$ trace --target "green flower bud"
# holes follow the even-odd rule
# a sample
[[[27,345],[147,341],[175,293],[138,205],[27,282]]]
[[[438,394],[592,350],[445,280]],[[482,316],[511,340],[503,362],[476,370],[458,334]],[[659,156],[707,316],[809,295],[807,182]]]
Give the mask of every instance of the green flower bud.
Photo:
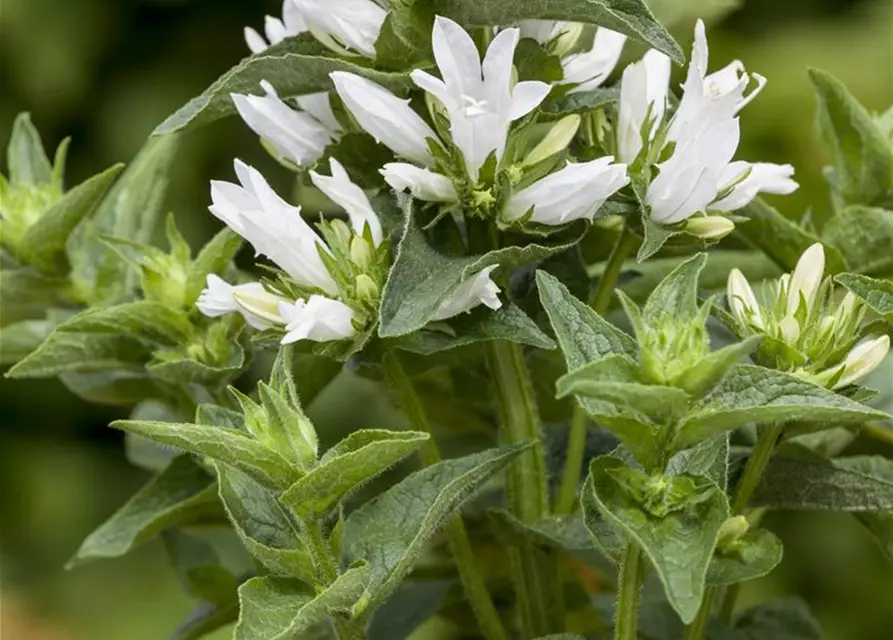
[[[692,217],[686,222],[685,231],[688,234],[704,240],[716,241],[730,234],[735,228],[735,223],[727,218],[720,216]]]
[[[721,527],[717,541],[717,548],[722,553],[728,553],[734,551],[741,539],[750,529],[750,524],[744,516],[739,515],[728,518]]]
[[[351,239],[350,246],[350,260],[362,271],[367,270],[373,263],[375,255],[374,249],[362,236],[355,236]]]
[[[369,302],[374,302],[378,300],[380,296],[380,290],[378,286],[372,278],[364,273],[356,277],[356,290],[358,298],[361,300]]]
[[[522,162],[522,166],[532,166],[552,156],[565,150],[571,142],[579,129],[581,119],[579,115],[573,114],[563,118],[553,125],[547,134]]]
[[[354,235],[350,227],[345,221],[336,218],[329,221],[329,226],[335,241],[341,247],[345,253],[349,252],[349,249],[353,235]]]
[[[279,312],[279,304],[287,300],[265,290],[259,290],[241,289],[235,288],[232,295],[237,305],[247,313],[257,317],[271,324],[284,324],[284,321]]]

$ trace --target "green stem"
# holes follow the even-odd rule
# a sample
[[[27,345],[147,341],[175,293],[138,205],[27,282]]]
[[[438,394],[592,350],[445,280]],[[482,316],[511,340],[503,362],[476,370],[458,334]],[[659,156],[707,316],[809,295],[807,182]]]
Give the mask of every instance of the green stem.
[[[743,512],[759,483],[783,429],[782,423],[763,427],[751,452],[742,475],[738,482],[732,500],[731,511],[734,516]],[[700,640],[713,609],[715,600],[720,596],[720,591],[713,587],[707,587],[697,617],[686,629],[684,640]],[[726,620],[731,619],[739,589],[731,588],[726,591],[721,608],[721,617]]]
[[[322,591],[330,585],[337,579],[339,574],[337,562],[332,553],[331,548],[326,540],[319,522],[314,520],[306,520],[304,524],[305,541],[308,547],[317,572],[318,591]],[[363,640],[365,635],[362,629],[362,622],[348,620],[338,616],[332,616],[332,624],[337,640]]]
[[[641,551],[635,543],[629,543],[624,554],[620,570],[620,582],[618,588],[618,601],[615,625],[614,640],[638,640],[637,627],[642,570],[642,558]]]
[[[505,444],[534,444],[507,469],[507,497],[512,513],[524,523],[535,523],[548,513],[546,470],[541,426],[531,382],[521,347],[517,344],[501,341],[488,342],[488,357],[497,396],[501,439]],[[552,631],[551,626],[562,627],[563,621],[550,621],[549,578],[557,574],[544,564],[555,559],[539,553],[532,543],[522,543],[511,552],[513,580],[528,638],[545,635]]]
[[[575,405],[571,421],[567,453],[561,484],[555,505],[555,513],[560,514],[568,514],[573,512],[585,453],[585,444],[588,427],[588,418],[580,405]],[[623,265],[635,243],[635,237],[625,225],[609,258],[593,298],[592,306],[597,313],[604,314],[608,308],[615,286]]]
[[[508,636],[487,588],[483,575],[479,572],[469,537],[464,523],[459,515],[455,514],[448,521],[446,527],[446,535],[469,602],[482,633],[487,640],[507,640]],[[428,433],[431,437],[420,450],[420,456],[424,465],[429,466],[439,462],[441,458],[433,432],[420,398],[413,387],[411,381],[400,363],[396,353],[388,350],[382,360],[383,371],[400,405],[414,429]]]

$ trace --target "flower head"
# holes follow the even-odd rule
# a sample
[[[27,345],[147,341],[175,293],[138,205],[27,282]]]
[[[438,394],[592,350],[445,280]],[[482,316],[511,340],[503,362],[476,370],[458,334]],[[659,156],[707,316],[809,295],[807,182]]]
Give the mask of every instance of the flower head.
[[[277,311],[279,302],[283,299],[267,291],[260,282],[254,282],[238,285],[231,285],[216,275],[208,274],[206,281],[207,285],[198,298],[196,306],[201,313],[209,317],[218,317],[233,312],[239,312],[250,326],[260,330],[266,329],[280,322]]]
[[[506,29],[500,32],[490,44],[483,62],[470,35],[460,26],[451,20],[438,16],[435,20],[432,40],[434,54],[442,80],[420,70],[412,71],[412,79],[418,86],[438,99],[449,113],[451,138],[463,155],[469,176],[476,181],[480,168],[491,153],[500,159],[505,148],[510,123],[527,114],[539,105],[549,92],[549,85],[535,81],[525,81],[512,86],[512,63],[519,36],[519,29]]]
[[[493,265],[483,269],[459,285],[449,298],[442,302],[437,312],[430,320],[435,321],[444,320],[469,311],[482,304],[494,310],[501,308],[502,302],[498,296],[500,289],[491,278],[491,274],[499,265]]]
[[[355,51],[368,58],[375,58],[375,44],[387,14],[386,10],[371,0],[294,0],[307,26],[317,39],[337,52],[346,53]]]
[[[272,45],[279,43],[287,37],[307,31],[307,27],[301,14],[294,0],[284,0],[282,8],[282,19],[266,15],[265,22],[265,31],[266,39],[251,27],[245,27],[244,36],[247,44],[252,53],[258,53],[262,52]]]
[[[452,181],[447,177],[424,168],[405,163],[387,163],[380,171],[386,182],[397,192],[409,192],[417,199],[430,202],[455,202],[459,197]]]
[[[353,325],[355,314],[350,307],[339,301],[318,295],[312,295],[306,300],[298,300],[293,303],[280,302],[279,312],[286,324],[286,334],[282,341],[283,345],[306,339],[317,342],[326,342],[351,338],[357,333]]]

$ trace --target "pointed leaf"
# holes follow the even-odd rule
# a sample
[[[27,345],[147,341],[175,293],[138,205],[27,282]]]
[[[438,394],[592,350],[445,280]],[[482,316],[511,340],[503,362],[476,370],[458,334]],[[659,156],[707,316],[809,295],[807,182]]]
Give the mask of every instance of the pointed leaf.
[[[726,586],[754,579],[768,574],[781,562],[783,551],[781,540],[766,529],[757,529],[745,533],[737,543],[736,549],[725,553],[717,551],[709,566],[706,581],[710,585]]]
[[[0,366],[16,363],[26,357],[40,346],[48,336],[52,326],[44,320],[25,320],[0,327]]]
[[[75,316],[58,326],[56,330],[66,332],[129,335],[139,339],[164,345],[174,346],[187,341],[191,338],[192,328],[187,315],[181,311],[172,309],[158,303],[147,301],[138,301],[106,308],[90,309]]]
[[[239,612],[238,601],[225,607],[218,607],[208,602],[200,602],[177,627],[170,636],[170,640],[198,640],[215,631],[237,620]]]
[[[666,474],[671,475],[679,475],[686,474],[705,477],[711,480],[725,492],[728,488],[728,473],[730,450],[728,433],[723,433],[704,440],[693,447],[679,452],[672,456],[667,464]]]
[[[883,316],[889,321],[893,323],[893,282],[854,274],[841,274],[834,279],[861,298],[873,310]]]
[[[863,206],[851,206],[840,211],[828,221],[823,230],[822,236],[824,240],[836,247],[844,257],[849,268],[853,271],[870,274],[889,274],[893,269],[893,210],[882,209]]]
[[[216,460],[228,463],[252,477],[265,486],[275,489],[284,489],[297,479],[299,472],[296,468],[278,454],[245,435],[230,429],[185,423],[179,424],[162,422],[119,420],[112,422],[110,426],[197,454],[204,455]]]
[[[219,366],[212,366],[191,358],[155,361],[147,365],[146,369],[153,378],[175,385],[190,384],[198,384],[214,388],[221,388],[239,376],[246,365],[246,359],[243,347],[238,342],[234,342],[229,345],[230,349],[229,360],[226,364]]]
[[[118,164],[91,178],[69,191],[31,226],[22,237],[17,250],[21,260],[50,275],[63,274],[68,270],[69,264],[66,252],[66,244],[75,227],[95,209],[111,184],[120,172],[124,165]]]
[[[843,424],[859,424],[868,420],[888,418],[885,414],[791,375],[754,366],[738,365],[692,413],[679,428],[675,443],[679,448],[698,442],[707,436],[731,430],[747,424],[763,424],[771,422],[804,421]]]
[[[120,557],[170,526],[216,519],[221,515],[213,478],[188,456],[179,456],[173,460],[167,468],[158,474],[113,515],[85,539],[68,565],[69,568],[97,559]]]
[[[796,598],[768,603],[746,610],[735,618],[729,636],[729,640],[821,640],[823,636],[818,622],[811,614],[806,604]]]
[[[354,560],[365,559],[370,565],[372,573],[367,591],[354,609],[356,615],[372,610],[387,598],[399,585],[436,531],[461,504],[475,495],[491,477],[503,469],[527,447],[517,446],[490,450],[457,459],[446,460],[416,472],[352,513],[345,524],[344,543],[347,557]],[[394,527],[394,521],[399,521],[399,527]]]
[[[53,179],[53,169],[47,157],[39,134],[32,122],[29,113],[19,113],[14,122],[12,132],[7,149],[7,163],[9,171],[10,183],[17,184],[42,185],[51,183]]]
[[[658,285],[648,299],[642,311],[646,325],[654,327],[661,326],[664,318],[668,316],[675,316],[681,318],[693,318],[697,316],[698,312],[697,294],[699,277],[707,262],[707,256],[703,253],[699,253],[676,268],[665,278]]]
[[[33,378],[50,377],[67,372],[88,373],[102,373],[111,370],[142,372],[144,364],[149,357],[149,353],[144,345],[134,338],[127,336],[100,334],[84,334],[54,331],[39,347],[9,370],[6,375],[11,378]]]
[[[201,250],[191,265],[185,302],[187,307],[192,307],[205,286],[207,274],[223,275],[226,269],[244,244],[244,239],[229,228],[224,228],[215,235]]]
[[[361,430],[351,434],[325,455],[318,466],[301,478],[284,492],[280,499],[301,518],[321,517],[334,508],[353,491],[415,451],[430,438],[427,433],[419,432],[394,432],[379,430]]]
[[[600,512],[609,522],[638,544],[649,558],[664,586],[669,602],[686,624],[694,619],[701,603],[707,570],[714,551],[721,526],[728,517],[729,509],[726,495],[717,489],[706,497],[660,518],[654,516],[641,507],[624,491],[611,471],[621,469],[627,466],[621,459],[604,456],[593,461],[590,467],[595,498]]]

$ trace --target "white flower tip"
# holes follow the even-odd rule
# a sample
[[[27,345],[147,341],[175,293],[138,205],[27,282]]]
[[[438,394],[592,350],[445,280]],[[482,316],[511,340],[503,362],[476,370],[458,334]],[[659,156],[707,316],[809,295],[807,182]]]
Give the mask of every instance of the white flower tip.
[[[887,334],[877,338],[865,340],[854,347],[847,356],[844,363],[844,372],[840,379],[835,383],[834,388],[839,389],[859,382],[869,375],[885,358],[890,348],[890,338]]]
[[[718,240],[730,234],[735,228],[735,223],[731,220],[722,216],[699,216],[688,219],[685,229],[686,233],[695,237],[705,240]]]

